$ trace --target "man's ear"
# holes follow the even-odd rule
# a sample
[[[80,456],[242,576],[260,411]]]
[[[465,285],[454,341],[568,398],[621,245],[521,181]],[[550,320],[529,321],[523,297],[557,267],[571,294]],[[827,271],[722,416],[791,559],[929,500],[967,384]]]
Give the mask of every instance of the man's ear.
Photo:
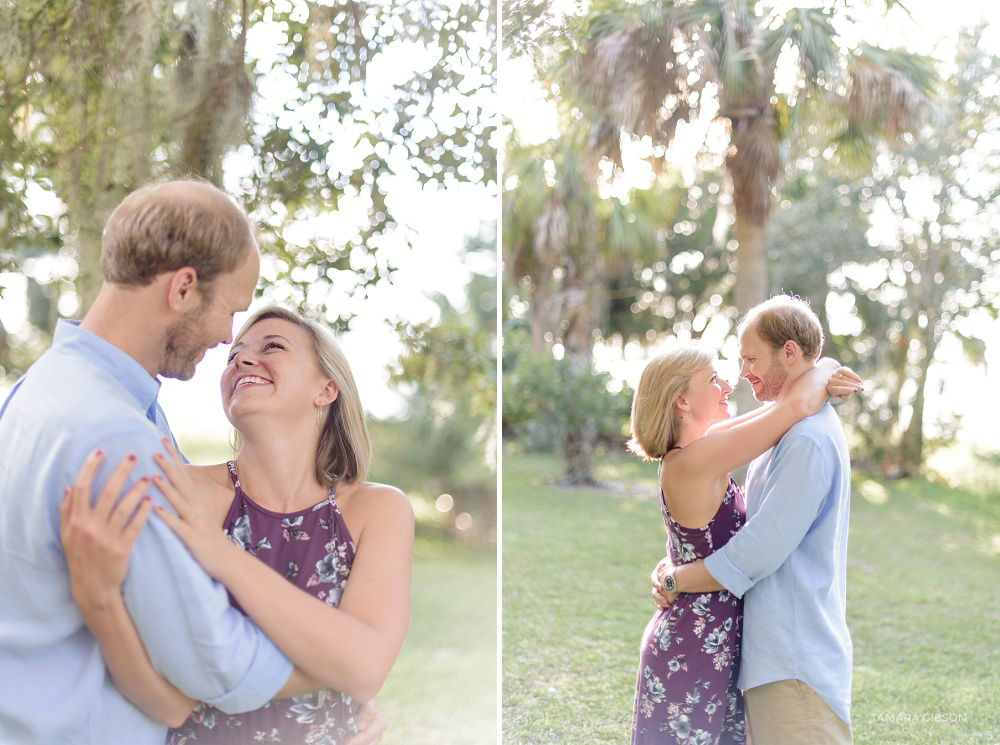
[[[801,358],[801,350],[793,340],[787,340],[782,348],[782,355],[784,362],[788,365],[792,365]]]
[[[313,401],[319,406],[325,406],[330,404],[338,398],[339,394],[339,388],[333,380],[328,380],[322,390]]]
[[[174,272],[170,278],[167,287],[168,292],[167,301],[170,310],[177,312],[183,312],[200,304],[202,295],[196,270],[191,267],[182,267]]]

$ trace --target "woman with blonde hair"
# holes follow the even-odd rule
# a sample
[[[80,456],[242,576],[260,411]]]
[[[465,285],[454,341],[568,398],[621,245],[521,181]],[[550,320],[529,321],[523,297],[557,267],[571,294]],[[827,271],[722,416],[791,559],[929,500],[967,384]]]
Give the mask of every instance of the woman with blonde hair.
[[[206,703],[192,701],[154,671],[129,620],[127,634],[107,622],[109,606],[119,618],[127,613],[120,592],[132,543],[149,511],[141,480],[115,507],[114,501],[132,465],[124,461],[91,508],[86,501],[100,458],[92,455],[64,502],[62,534],[75,598],[118,687],[145,712],[172,725],[169,743],[344,743],[357,734],[357,703],[371,699],[382,685],[402,645],[409,618],[413,515],[408,499],[396,488],[365,481],[372,451],[357,388],[346,358],[325,328],[276,305],[254,313],[236,337],[220,384],[224,408],[238,435],[236,458],[214,466],[186,466],[168,440],[163,441],[171,457],[157,459],[167,478],[152,477],[178,514],[155,508],[208,573],[227,587],[233,604],[253,620],[296,666],[278,698],[256,711],[229,715]]]
[[[675,566],[702,558],[726,543],[745,522],[744,496],[729,473],[774,445],[796,422],[819,411],[829,395],[843,396],[856,392],[859,378],[834,360],[823,359],[793,384],[781,401],[730,420],[727,396],[734,390],[716,371],[716,355],[698,344],[681,345],[647,363],[632,401],[630,450],[646,460],[659,460],[660,509],[667,529],[669,555]],[[632,745],[682,742],[699,745],[745,742],[742,695],[737,687],[743,601],[725,591],[707,593],[680,595],[672,605],[654,614],[643,634],[634,705],[632,732]]]

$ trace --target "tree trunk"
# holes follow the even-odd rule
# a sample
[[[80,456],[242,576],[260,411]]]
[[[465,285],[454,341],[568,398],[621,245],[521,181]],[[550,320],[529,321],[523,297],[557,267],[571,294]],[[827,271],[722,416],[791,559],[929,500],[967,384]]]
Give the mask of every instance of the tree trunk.
[[[923,430],[925,391],[929,368],[933,360],[937,345],[933,319],[928,317],[927,326],[923,333],[923,344],[924,356],[919,362],[919,373],[916,381],[917,387],[913,401],[911,418],[900,440],[900,468],[904,476],[917,476],[922,468],[924,439]]]
[[[753,224],[737,211],[734,226],[734,236],[738,243],[736,256],[737,260],[737,267],[734,291],[734,299],[740,319],[751,308],[768,298],[769,278],[767,268],[764,224]],[[749,412],[759,405],[749,384],[735,385],[733,399],[736,403],[738,415]]]
[[[769,277],[766,254],[765,227],[763,223],[753,223],[749,218],[741,217],[737,209],[734,227],[734,236],[738,244],[736,252],[737,267],[734,291],[734,301],[741,317],[748,310],[768,298],[769,284]]]
[[[9,355],[10,349],[7,332],[2,322],[0,319],[0,380],[10,365]]]
[[[73,155],[69,165],[78,176],[64,191],[68,222],[73,233],[78,271],[74,284],[80,303],[76,316],[82,319],[96,298],[103,282],[101,259],[102,234],[108,217],[127,192],[116,179],[123,170],[118,168],[118,159],[129,160],[131,154],[122,146],[111,142],[86,150],[81,150]]]
[[[732,145],[725,161],[732,185],[735,217],[733,230],[736,243],[736,274],[733,299],[740,318],[751,308],[767,299],[769,290],[765,229],[771,205],[771,189],[777,179],[780,169],[777,134],[767,91],[762,89],[748,95],[742,100],[724,102],[722,112],[730,121]],[[753,409],[757,404],[748,385],[736,387],[734,399],[741,414]]]
[[[569,321],[562,337],[569,378],[593,374],[594,284],[586,277],[580,277],[575,283],[575,288],[565,295],[563,318]],[[563,483],[570,485],[597,485],[592,473],[592,455],[596,439],[596,424],[593,418],[588,418],[579,428],[567,427],[563,437],[563,450],[565,465]],[[588,266],[587,275],[591,272]]]
[[[592,474],[592,457],[595,435],[593,424],[585,428],[578,430],[568,430],[563,439],[563,452],[565,463],[565,471],[562,481],[565,485],[574,486],[593,486],[597,484]]]
[[[771,206],[771,190],[778,178],[781,166],[774,120],[767,90],[759,90],[738,101],[723,103],[723,114],[729,116],[731,132],[731,146],[725,162],[732,182],[733,205],[735,213],[734,236],[737,242],[736,256],[737,268],[733,299],[741,315],[755,305],[767,299],[769,289],[765,236],[765,228]]]
[[[76,316],[82,319],[96,298],[103,281],[103,275],[100,262],[101,248],[101,237],[100,228],[93,224],[91,219],[82,220],[77,232],[77,252],[76,259],[79,269],[75,287],[80,303]]]
[[[547,351],[551,346],[551,336],[548,341],[545,336],[553,331],[551,320],[551,271],[547,268],[533,279],[534,288],[530,298],[530,314],[529,319],[532,341],[532,349],[535,354],[540,354]]]
[[[183,134],[179,139],[181,147],[176,166],[182,172],[199,176],[222,188],[222,158],[231,146],[245,139],[245,128],[254,90],[253,83],[245,69],[245,44],[248,19],[246,1],[242,5],[242,32],[235,42],[230,37],[232,20],[230,2],[212,3],[203,27],[191,22],[183,33],[177,62],[177,106],[188,114],[182,119]]]

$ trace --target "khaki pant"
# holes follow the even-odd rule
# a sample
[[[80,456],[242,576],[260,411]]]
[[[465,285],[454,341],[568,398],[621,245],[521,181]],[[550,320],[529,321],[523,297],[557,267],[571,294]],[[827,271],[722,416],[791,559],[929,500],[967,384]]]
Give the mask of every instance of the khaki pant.
[[[841,720],[814,690],[803,682],[792,679],[788,679],[748,689],[745,693],[745,703],[747,727],[752,745],[850,745],[853,741],[850,725]]]

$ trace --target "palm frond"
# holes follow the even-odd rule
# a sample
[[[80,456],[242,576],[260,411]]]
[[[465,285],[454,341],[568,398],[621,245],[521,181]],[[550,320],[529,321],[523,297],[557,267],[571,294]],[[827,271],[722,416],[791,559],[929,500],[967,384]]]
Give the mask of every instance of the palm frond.
[[[692,2],[674,7],[674,14],[678,23],[686,29],[712,27],[716,26],[723,11],[723,7],[718,0],[705,0],[701,2]]]
[[[678,72],[682,68],[672,44],[675,25],[670,16],[650,18],[651,10],[643,6],[642,20],[638,13],[597,15],[589,21],[590,37],[582,49],[570,56],[561,70],[564,91],[574,96],[592,125],[588,143],[591,148],[621,164],[620,135],[622,130],[637,135],[672,135],[678,109],[687,115]],[[679,104],[664,115],[664,104],[672,98]]]
[[[643,21],[644,7],[625,3],[613,2],[604,4],[593,4],[590,13],[585,16],[588,34],[590,38],[607,36],[630,27]]]
[[[887,50],[865,45],[849,61],[850,92],[847,107],[848,122],[855,128],[875,132],[892,141],[904,132],[912,132],[919,126],[938,80],[933,60],[910,52]]]
[[[863,60],[872,65],[896,72],[906,77],[911,83],[917,87],[924,96],[931,97],[940,80],[938,72],[938,61],[928,56],[897,49],[887,49],[867,44],[861,44],[855,57]]]
[[[630,263],[634,261],[651,261],[663,256],[663,236],[677,218],[681,204],[687,193],[687,189],[680,185],[673,184],[668,186],[658,184],[652,188],[631,190],[627,204],[615,199],[610,200],[610,213],[606,219],[602,255],[608,259],[615,258]]]
[[[723,2],[699,4],[681,16],[698,30],[691,33],[692,41],[697,35],[697,43],[712,71],[712,76],[725,90],[727,98],[737,101],[745,99],[749,93],[759,88],[761,62],[758,51],[760,23],[744,0],[723,0]]]
[[[844,168],[846,172],[854,176],[870,171],[878,153],[878,139],[869,131],[850,124],[832,139],[832,143],[835,147],[839,165]]]
[[[506,272],[513,278],[534,275],[537,263],[534,259],[532,248],[535,242],[535,222],[547,189],[545,174],[545,154],[541,148],[524,146],[512,135],[505,150],[505,174],[507,178],[517,177],[517,188],[506,191],[503,198],[502,213],[503,235],[502,249]]]
[[[607,157],[620,168],[623,164],[621,143],[622,133],[622,127],[613,119],[602,117],[596,117],[591,125],[586,143],[587,152],[593,153],[598,157]]]
[[[580,147],[576,130],[570,128],[566,136],[537,146],[522,146],[514,140],[508,142],[505,172],[508,178],[517,177],[517,186],[505,192],[503,202],[503,248],[506,270],[512,278],[531,277],[533,281],[551,273],[553,267],[572,267],[594,242],[592,219],[598,197],[595,192],[596,179],[592,166],[593,157]]]
[[[832,25],[832,14],[827,10],[815,8],[794,8],[788,12],[780,25],[765,32],[762,55],[764,66],[767,76],[773,78],[778,58],[787,41],[790,42],[798,51],[802,73],[806,80],[814,80],[821,71],[829,77],[835,74],[839,66],[840,53],[835,41],[836,32]]]

